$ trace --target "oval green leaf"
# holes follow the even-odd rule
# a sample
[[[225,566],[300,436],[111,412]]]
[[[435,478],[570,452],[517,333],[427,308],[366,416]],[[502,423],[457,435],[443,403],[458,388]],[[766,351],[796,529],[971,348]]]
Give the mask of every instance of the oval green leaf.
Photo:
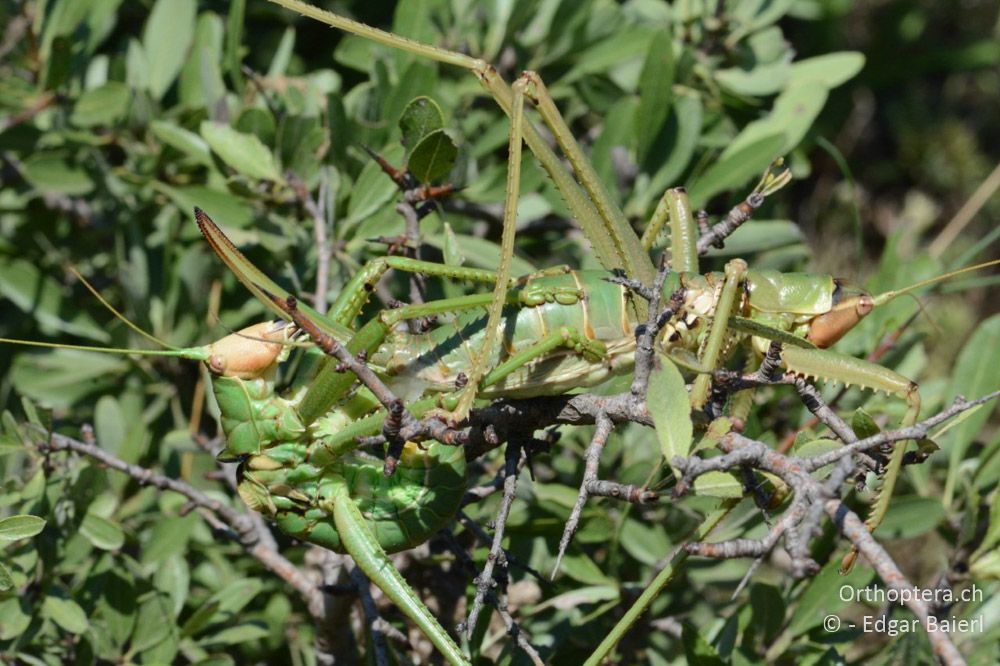
[[[92,513],[88,513],[81,524],[80,531],[95,547],[103,550],[114,551],[120,549],[124,543],[124,534],[121,528],[111,521]]]
[[[417,180],[422,183],[430,183],[448,174],[454,165],[457,157],[457,147],[445,129],[438,129],[424,136],[413,149],[408,161],[408,169]]]
[[[743,485],[732,473],[720,471],[710,471],[696,478],[694,484],[695,493],[700,496],[724,498],[743,498]]]
[[[12,588],[14,583],[11,572],[1,561],[0,564],[0,592],[4,592]]]
[[[89,626],[87,615],[79,605],[72,600],[53,596],[47,596],[42,605],[42,615],[50,619],[65,630],[73,634],[83,634]]]
[[[739,150],[721,158],[701,175],[690,188],[689,195],[693,208],[703,207],[711,197],[720,192],[744,185],[751,179],[756,178],[778,157],[785,142],[785,135],[783,131],[762,137]]]
[[[32,537],[40,533],[46,524],[45,520],[37,516],[29,515],[15,515],[0,520],[0,540],[7,541],[13,541]]]
[[[861,52],[846,51],[826,54],[802,60],[793,64],[790,71],[786,88],[790,89],[809,81],[817,81],[829,89],[836,87],[851,79],[861,70],[865,63],[865,57]]]
[[[148,88],[155,99],[161,99],[177,77],[186,58],[194,35],[196,4],[194,0],[157,0],[144,29],[143,46],[147,56],[148,70]]]
[[[413,99],[409,102],[403,111],[399,121],[399,126],[402,132],[402,143],[409,150],[413,150],[423,138],[435,131],[444,128],[444,116],[438,104],[427,96],[421,96]]]
[[[242,133],[225,124],[203,120],[200,126],[200,133],[211,148],[226,164],[241,174],[250,178],[282,181],[272,153],[256,136]]]
[[[663,358],[650,374],[647,396],[647,406],[654,423],[662,454],[679,479],[680,474],[678,470],[673,468],[672,461],[675,456],[686,457],[689,453],[693,435],[690,401],[683,377],[674,364]]]
[[[126,113],[131,96],[130,89],[122,82],[110,81],[101,86],[87,91],[80,95],[74,107],[71,117],[71,122],[78,127],[110,126],[123,117]]]

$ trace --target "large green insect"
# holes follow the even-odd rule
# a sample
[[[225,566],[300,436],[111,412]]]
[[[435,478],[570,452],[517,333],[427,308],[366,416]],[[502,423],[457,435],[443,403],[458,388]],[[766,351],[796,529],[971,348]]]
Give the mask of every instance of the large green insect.
[[[432,441],[427,447],[407,444],[394,475],[385,477],[382,463],[354,451],[356,438],[379,432],[387,412],[370,391],[357,385],[351,374],[330,364],[292,385],[284,398],[273,391],[277,367],[285,358],[294,327],[281,320],[254,326],[214,344],[201,355],[216,376],[213,383],[228,441],[221,458],[240,463],[240,494],[250,507],[275,519],[282,530],[301,539],[351,554],[380,587],[400,591],[396,601],[418,622],[428,621],[418,602],[383,556],[421,543],[446,524],[457,509],[465,489],[465,461],[462,449]],[[637,325],[631,293],[607,272],[560,269],[514,281],[506,291],[498,343],[485,348],[491,294],[475,295],[383,311],[355,332],[347,327],[365,300],[366,287],[389,267],[487,282],[496,278],[489,271],[462,269],[388,257],[371,263],[332,307],[341,322],[308,315],[323,331],[356,352],[365,351],[368,365],[406,400],[417,417],[440,405],[452,407],[460,400],[459,378],[485,358],[477,399],[550,395],[597,384],[633,368]],[[704,367],[716,367],[725,355],[719,333],[747,336],[761,354],[771,338],[784,339],[783,364],[790,372],[854,383],[898,395],[909,404],[904,423],[913,423],[919,410],[919,395],[913,382],[886,368],[820,348],[834,343],[876,307],[927,283],[876,296],[848,292],[833,277],[749,270],[737,259],[722,273],[669,272],[663,287],[664,295],[684,293],[683,307],[662,332],[658,344],[666,353],[682,349],[696,354]],[[281,288],[253,269],[205,214],[197,210],[199,226],[221,257],[272,306]],[[415,334],[397,325],[407,318],[449,312],[460,315],[424,334]],[[886,487],[869,519],[872,530],[884,515],[891,492]],[[898,471],[903,446],[887,467],[887,484]],[[705,399],[696,380],[691,402],[700,407]],[[254,358],[253,368],[228,360]]]

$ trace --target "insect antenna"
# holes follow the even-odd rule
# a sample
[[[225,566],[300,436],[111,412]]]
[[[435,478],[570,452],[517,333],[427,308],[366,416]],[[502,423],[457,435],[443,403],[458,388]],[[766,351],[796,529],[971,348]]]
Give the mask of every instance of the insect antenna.
[[[138,349],[105,347],[4,338],[0,338],[0,343],[56,349],[66,349],[111,354],[174,357],[203,361],[208,359],[208,351],[202,348],[180,348],[169,344],[143,329],[130,320],[107,301],[89,281],[73,267],[68,268],[73,274],[104,307],[133,331],[149,341],[164,349]]]
[[[978,264],[942,274],[938,276],[917,282],[901,289],[887,291],[872,297],[872,304],[875,306],[883,305],[893,300],[899,296],[910,293],[923,287],[943,282],[964,274],[993,266],[1000,265],[1000,259]]]

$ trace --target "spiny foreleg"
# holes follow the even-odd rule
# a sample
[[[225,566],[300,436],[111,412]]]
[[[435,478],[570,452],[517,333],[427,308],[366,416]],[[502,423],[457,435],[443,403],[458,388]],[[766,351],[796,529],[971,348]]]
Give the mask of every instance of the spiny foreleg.
[[[711,369],[715,368],[721,360],[723,346],[729,331],[729,320],[737,303],[737,296],[744,282],[748,268],[746,262],[740,259],[733,259],[725,265],[725,281],[720,295],[715,307],[715,314],[707,341],[699,359],[702,366]],[[696,378],[691,391],[691,404],[693,409],[702,409],[710,397],[711,375],[703,374]]]

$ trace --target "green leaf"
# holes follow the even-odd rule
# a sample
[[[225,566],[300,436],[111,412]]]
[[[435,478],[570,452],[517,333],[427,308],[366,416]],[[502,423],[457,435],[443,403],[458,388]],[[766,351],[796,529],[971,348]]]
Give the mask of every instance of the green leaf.
[[[154,186],[172,199],[185,216],[189,215],[195,206],[204,209],[215,221],[229,229],[242,229],[252,225],[254,218],[254,212],[251,204],[247,199],[205,186],[197,185],[181,187],[171,187],[157,182]],[[186,226],[194,236],[198,231],[192,223]]]
[[[110,337],[105,329],[94,322],[90,316],[80,311],[70,314],[69,299],[63,298],[61,285],[52,277],[43,273],[28,260],[17,258],[8,259],[0,257],[0,294],[22,311],[31,315],[37,320],[44,333],[51,334],[57,331],[86,338],[96,342],[105,343],[109,341]]]
[[[802,244],[805,238],[798,224],[788,220],[759,220],[755,218],[752,224],[744,224],[725,240],[725,246],[721,249],[711,248],[707,254],[714,257],[746,256],[747,254]]]
[[[157,0],[145,25],[142,42],[147,59],[148,75],[148,88],[154,99],[161,99],[178,75],[185,60],[194,34],[196,5],[195,0]]]
[[[125,418],[120,406],[114,397],[106,395],[99,399],[95,408],[94,420],[96,437],[101,448],[116,456],[120,453],[125,436],[126,428]]]
[[[111,521],[91,513],[86,514],[80,528],[80,532],[98,549],[113,551],[120,549],[124,543],[124,534],[119,526]]]
[[[97,611],[107,628],[107,632],[116,645],[121,646],[125,644],[133,632],[137,616],[136,591],[134,582],[127,573],[116,569],[110,569],[101,575],[97,582],[100,587],[100,596],[97,601]]]
[[[49,56],[45,62],[46,68],[44,80],[46,89],[55,90],[61,87],[70,75],[72,70],[73,48],[73,41],[68,35],[61,35],[52,40]]]
[[[730,472],[716,471],[711,471],[696,478],[694,484],[696,495],[723,498],[739,498],[743,496],[743,485],[736,476]]]
[[[408,168],[417,181],[423,183],[430,183],[448,174],[454,165],[458,154],[457,146],[446,130],[440,129],[425,135],[413,149],[408,159]]]
[[[343,223],[344,228],[356,224],[372,216],[390,201],[397,192],[397,188],[394,182],[384,174],[380,168],[373,160],[369,160],[365,165],[350,191],[350,196],[347,219]],[[402,152],[398,146],[393,146],[381,152],[383,157],[391,163],[396,163],[401,157]]]
[[[563,574],[583,584],[596,586],[607,585],[612,585],[613,581],[606,574],[590,557],[582,553],[567,553],[560,564]]]
[[[755,631],[759,632],[758,641],[762,644],[769,644],[775,638],[783,623],[786,611],[785,601],[781,592],[775,586],[757,583],[752,586],[750,592],[750,599],[753,615]]]
[[[12,575],[8,567],[2,562],[0,562],[0,592],[4,592],[12,588],[14,583],[13,580]]]
[[[25,597],[10,596],[5,599],[0,599],[0,640],[6,641],[20,637],[26,631],[32,620],[34,613]]]
[[[845,51],[825,54],[795,62],[791,67],[786,88],[791,89],[807,82],[813,81],[821,84],[828,89],[834,88],[853,78],[863,67],[865,63],[865,57],[861,52]]]
[[[788,153],[797,146],[811,127],[828,98],[828,89],[820,82],[810,81],[787,90],[777,98],[769,115],[746,126],[740,133],[727,147],[720,157],[720,161],[737,153],[744,148],[763,138],[780,133],[784,135],[784,140],[777,154]]]
[[[839,590],[844,587],[855,588],[862,586],[871,579],[871,571],[861,566],[855,567],[850,574],[843,576],[839,573],[840,562],[838,558],[833,558],[817,575],[805,582],[806,587],[799,598],[798,606],[794,610],[787,631],[790,635],[795,636],[821,624],[824,616],[837,613],[849,603],[841,597]]]
[[[187,598],[190,584],[190,573],[187,563],[180,554],[169,557],[162,561],[156,569],[153,578],[154,585],[169,596],[173,602],[173,613],[175,617],[179,615],[183,609]]]
[[[429,134],[444,127],[444,116],[438,104],[430,98],[425,96],[419,96],[410,101],[404,109],[399,121],[399,126],[402,132],[402,143],[408,152],[413,150],[421,140]]]
[[[672,34],[669,29],[663,29],[654,34],[639,79],[639,105],[636,111],[635,127],[637,144],[637,160],[643,162],[654,140],[666,121],[672,102],[672,90],[674,81],[675,69]]]
[[[756,63],[752,69],[732,68],[717,70],[714,75],[717,82],[723,87],[737,94],[757,97],[775,94],[786,87],[791,66],[785,59],[770,63]]]
[[[876,531],[877,536],[884,538],[910,538],[926,534],[935,528],[945,518],[945,510],[939,498],[910,496],[894,498],[884,519]]]
[[[68,157],[63,152],[39,152],[26,159],[23,164],[23,172],[25,179],[35,187],[44,192],[74,196],[89,194],[94,188],[94,183],[88,173],[83,169],[71,164]]]
[[[33,515],[25,515],[21,514],[8,517],[0,520],[0,541],[15,541],[21,539],[32,537],[40,533],[47,523],[44,519]]]
[[[243,74],[241,70],[242,54],[244,47],[244,31],[246,4],[246,0],[233,0],[229,5],[229,12],[227,16],[225,63],[228,74],[233,80],[238,91],[242,91],[244,86]]]
[[[142,652],[155,646],[167,639],[176,629],[169,612],[169,602],[160,594],[148,594],[139,607],[136,619],[134,632],[131,639],[131,648],[133,652]]]
[[[443,246],[442,250],[444,257],[444,263],[449,266],[453,266],[458,267],[464,264],[465,259],[460,250],[458,243],[457,237],[449,223],[445,221],[443,231]]]
[[[701,135],[703,120],[703,107],[699,95],[682,93],[675,96],[673,104],[673,111],[666,120],[667,129],[664,133],[667,138],[666,144],[656,143],[651,154],[655,154],[661,148],[669,154],[664,163],[651,178],[648,186],[643,191],[641,211],[636,216],[646,217],[647,213],[645,209],[652,201],[659,198],[667,188],[676,185],[676,181],[689,165],[697,147]]]
[[[327,148],[327,134],[317,118],[296,116],[290,116],[283,119],[277,137],[278,150],[286,170],[296,174],[301,179],[309,183],[314,178],[320,166],[320,161]]]
[[[200,640],[199,644],[207,646],[210,645],[232,645],[245,643],[267,637],[270,633],[266,625],[260,622],[247,622],[213,632]]]
[[[796,455],[803,458],[812,458],[829,453],[842,447],[842,444],[834,440],[821,438],[804,442],[794,450]],[[825,476],[832,468],[832,464],[817,470],[819,476]]]
[[[88,127],[113,125],[126,114],[131,97],[131,91],[123,82],[110,81],[99,87],[83,92],[77,100],[70,118],[72,123],[80,127]]]
[[[157,563],[170,556],[184,551],[187,546],[191,533],[195,528],[197,516],[188,515],[181,517],[160,518],[152,527],[152,533],[145,542],[146,546],[142,553],[142,563],[151,564]]]
[[[638,561],[648,565],[654,565],[667,555],[670,551],[672,544],[662,524],[656,523],[651,523],[629,516],[622,526],[620,541],[622,548]]]
[[[216,109],[219,103],[227,93],[221,70],[223,38],[228,38],[222,20],[216,13],[204,12],[198,18],[190,54],[181,71],[178,86],[178,96],[181,105],[196,108]]]
[[[1000,550],[994,549],[972,559],[970,566],[970,571],[975,579],[984,580],[1000,580]]]
[[[860,439],[864,439],[879,433],[880,429],[871,415],[867,413],[864,409],[858,407],[853,414],[851,426],[856,436]]]
[[[180,637],[183,638],[195,635],[209,624],[219,610],[220,602],[215,599],[209,599],[196,610],[184,623],[180,628]]]
[[[239,132],[228,125],[204,120],[200,126],[200,133],[214,152],[228,165],[243,175],[251,178],[271,180],[281,182],[281,177],[271,152],[256,136]]]
[[[89,623],[86,613],[75,601],[50,595],[44,599],[41,611],[43,616],[50,619],[65,630],[73,634],[81,634],[87,631]]]
[[[169,121],[161,120],[155,120],[150,123],[149,128],[153,135],[165,144],[200,163],[209,166],[213,166],[209,146],[200,136]]]
[[[19,392],[51,407],[66,407],[73,404],[83,396],[109,389],[115,385],[120,375],[129,369],[130,364],[126,359],[108,354],[59,349],[51,353],[21,355],[17,357],[11,371],[11,377]]]
[[[702,174],[690,187],[689,196],[693,208],[697,209],[705,206],[709,199],[717,193],[745,185],[749,180],[757,178],[781,153],[781,149],[785,142],[784,132],[763,137],[717,161]]]
[[[959,395],[977,398],[1000,388],[1000,374],[996,370],[1000,365],[1000,315],[993,315],[981,323],[963,346],[955,365],[949,390],[949,402]],[[949,467],[945,490],[945,504],[949,504],[959,480],[960,469],[970,444],[996,410],[997,401],[985,405],[938,440],[941,448],[949,454]]]
[[[675,476],[680,477],[680,472],[673,466],[672,461],[675,456],[686,457],[689,453],[693,435],[690,400],[686,389],[684,380],[676,366],[667,359],[661,358],[650,374],[647,396],[647,406],[654,423],[661,450],[665,460],[674,471]]]
[[[724,662],[715,649],[694,625],[686,620],[682,626],[682,642],[686,659],[686,663],[690,666],[723,666]]]

